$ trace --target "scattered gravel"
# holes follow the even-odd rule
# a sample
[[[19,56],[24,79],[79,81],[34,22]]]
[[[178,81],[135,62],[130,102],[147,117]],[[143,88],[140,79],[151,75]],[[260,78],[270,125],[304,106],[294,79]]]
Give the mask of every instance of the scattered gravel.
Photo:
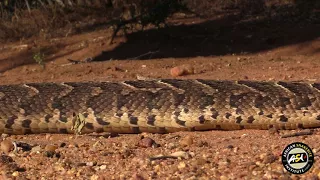
[[[196,132],[198,133],[184,132],[165,134],[148,134],[139,139],[139,135],[122,135],[110,138],[99,136],[84,135],[80,137],[73,135],[59,135],[55,134],[51,135],[52,140],[48,142],[46,136],[37,135],[17,136],[8,136],[6,142],[16,141],[22,144],[32,146],[30,151],[20,150],[9,156],[4,154],[0,156],[0,164],[2,175],[7,178],[22,177],[33,179],[38,179],[42,177],[49,179],[141,179],[197,179],[201,178],[206,179],[250,179],[255,178],[262,179],[301,179],[320,178],[320,168],[319,163],[315,163],[313,168],[308,173],[301,175],[293,175],[285,171],[281,162],[281,154],[285,146],[294,141],[301,141],[313,148],[316,162],[320,160],[319,144],[320,134],[317,130],[312,136],[302,137],[280,138],[280,136],[271,135],[266,131],[242,130],[232,132],[218,131]],[[160,144],[154,148],[153,143]]]

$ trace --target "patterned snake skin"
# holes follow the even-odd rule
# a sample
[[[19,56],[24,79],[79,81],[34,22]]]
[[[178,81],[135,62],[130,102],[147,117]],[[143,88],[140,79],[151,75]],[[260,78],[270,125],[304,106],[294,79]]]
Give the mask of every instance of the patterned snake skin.
[[[146,132],[164,133],[177,131],[198,130],[233,130],[246,128],[261,129],[277,128],[281,129],[314,128],[320,127],[320,83],[274,82],[232,81],[198,80],[168,80],[108,82],[45,83],[16,85],[0,85],[0,133],[15,134],[42,133],[74,133],[77,127],[80,133],[101,132],[135,133]]]

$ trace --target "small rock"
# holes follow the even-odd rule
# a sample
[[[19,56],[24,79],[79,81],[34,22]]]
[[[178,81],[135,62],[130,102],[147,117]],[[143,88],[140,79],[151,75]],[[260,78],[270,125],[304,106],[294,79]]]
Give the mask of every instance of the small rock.
[[[239,149],[239,147],[235,147],[233,150],[234,153],[237,153]]]
[[[16,171],[12,173],[12,176],[16,177],[19,176],[19,172],[17,171]]]
[[[3,164],[11,163],[14,162],[13,158],[9,156],[5,155],[0,155],[0,165]]]
[[[45,151],[50,151],[54,152],[58,147],[59,146],[53,145],[46,145],[45,147]]]
[[[183,162],[180,162],[178,165],[178,169],[180,170],[185,168],[186,166],[187,165]]]
[[[100,170],[103,170],[107,168],[107,165],[101,165],[100,168]]]
[[[169,155],[175,157],[185,158],[185,159],[189,157],[189,154],[187,152],[183,151],[179,151],[175,152]]]
[[[175,77],[182,76],[184,74],[184,70],[182,68],[178,67],[175,67],[170,70],[171,76]]]
[[[195,153],[193,152],[189,152],[188,156],[189,155],[192,157],[196,156],[195,155]]]
[[[187,136],[183,138],[182,138],[180,142],[180,145],[183,146],[189,146],[193,144],[193,140],[192,136]]]
[[[158,164],[154,166],[154,170],[155,172],[159,172],[161,169],[160,165]]]
[[[235,147],[233,145],[229,145],[225,147],[228,149],[233,149]]]
[[[78,144],[74,143],[75,144],[70,144],[69,143],[68,148],[79,148]]]
[[[1,150],[6,154],[10,154],[8,153],[14,150],[14,145],[12,141],[10,140],[3,140],[1,143]]]
[[[82,162],[80,162],[76,164],[77,167],[86,166],[86,163]]]
[[[167,146],[168,149],[175,149],[177,147],[175,143],[168,143]]]
[[[33,147],[31,150],[31,152],[38,153],[41,151],[41,146],[38,145],[38,146]]]
[[[97,141],[91,146],[96,147],[103,145],[102,144],[102,142],[98,140],[99,141]]]
[[[149,137],[144,137],[146,138],[142,138],[138,143],[138,146],[141,147],[147,148],[150,147],[157,147],[157,143],[152,139]]]
[[[184,75],[194,74],[194,68],[192,66],[188,65],[184,65],[182,66],[177,66],[171,69],[170,72],[171,76],[176,77]]]
[[[98,163],[94,161],[92,162],[88,162],[87,161],[86,166],[94,166]]]
[[[22,149],[22,151],[29,151],[33,148],[32,147],[30,144],[22,142],[18,142],[16,143],[17,147],[18,147]]]
[[[45,137],[46,140],[50,140],[52,136],[51,134],[46,134]]]
[[[25,170],[24,169],[20,168],[19,167],[10,156],[4,155],[0,155],[0,169],[1,171],[12,172],[21,170]],[[1,176],[0,178],[1,180]]]
[[[241,138],[245,138],[248,137],[248,134],[243,134],[242,133]]]
[[[47,157],[54,157],[54,156],[59,158],[60,156],[60,154],[58,153],[56,153],[56,149],[59,147],[55,145],[46,145],[44,155]]]

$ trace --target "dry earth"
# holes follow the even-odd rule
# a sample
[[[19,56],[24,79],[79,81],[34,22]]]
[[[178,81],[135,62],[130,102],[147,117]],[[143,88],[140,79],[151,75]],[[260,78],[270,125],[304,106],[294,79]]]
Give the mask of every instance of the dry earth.
[[[205,23],[199,18],[178,21],[176,26],[158,32],[154,30],[131,34],[124,38],[118,37],[112,45],[107,44],[111,30],[105,29],[56,39],[35,38],[9,44],[1,44],[0,49],[0,84],[52,81],[56,82],[69,81],[87,81],[122,80],[142,78],[171,78],[170,69],[177,66],[186,65],[193,67],[196,73],[174,78],[192,79],[196,78],[211,79],[281,80],[320,81],[320,26],[316,24],[299,25],[289,24],[270,26],[263,23],[249,24],[241,24],[237,26],[229,26],[226,22],[213,20]],[[2,135],[3,140],[1,151],[6,151],[6,147],[11,147],[9,142],[14,141],[21,146],[16,153],[4,153],[0,158],[1,179],[148,179],[295,179],[320,179],[320,131],[316,128],[311,135],[281,138],[282,133],[293,133],[289,131],[276,132],[253,130],[190,132],[181,132],[168,134],[112,135],[107,134],[73,135],[51,134],[27,135]],[[296,141],[303,142],[311,147],[315,156],[315,162],[313,168],[303,175],[292,175],[283,168],[281,161],[281,153],[288,144]],[[33,57],[40,49],[45,55],[46,62],[44,68],[34,62]],[[90,57],[95,57],[93,62],[72,64],[66,59],[83,60]],[[152,158],[160,155],[169,155],[174,153],[175,157]]]

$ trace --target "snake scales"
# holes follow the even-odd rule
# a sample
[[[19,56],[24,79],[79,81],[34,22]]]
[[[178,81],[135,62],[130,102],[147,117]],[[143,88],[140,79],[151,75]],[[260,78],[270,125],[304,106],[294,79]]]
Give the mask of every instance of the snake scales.
[[[278,82],[232,81],[198,80],[179,80],[166,79],[162,80],[111,82],[86,82],[64,83],[38,83],[18,85],[0,85],[0,133],[17,134],[40,133],[74,133],[74,125],[78,122],[76,117],[82,117],[81,133],[100,132],[136,133],[143,132],[150,132],[163,133],[187,130],[211,130],[215,129],[226,130],[233,130],[246,128],[261,129],[277,128],[281,129],[314,128],[320,127],[320,83]]]

